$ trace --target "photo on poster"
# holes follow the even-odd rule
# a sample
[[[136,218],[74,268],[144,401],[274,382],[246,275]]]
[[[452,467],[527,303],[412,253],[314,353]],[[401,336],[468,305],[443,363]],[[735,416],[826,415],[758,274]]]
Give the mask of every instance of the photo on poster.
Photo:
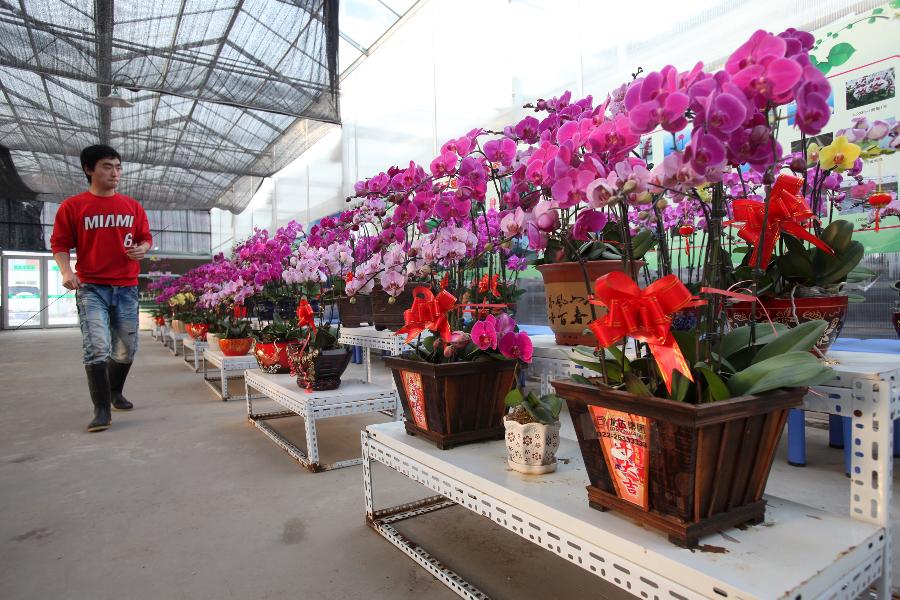
[[[788,125],[793,126],[795,125],[795,120],[796,111],[797,107],[796,102],[792,102],[785,107]],[[830,109],[832,116],[834,113],[834,94],[832,91],[829,95],[827,102]]]
[[[807,149],[811,143],[817,144],[820,148],[824,147],[832,143],[834,135],[831,131],[828,133],[824,133],[814,136],[807,137],[806,141]],[[802,150],[802,141],[798,139],[799,140],[792,141],[790,146],[791,150],[791,153],[800,153]]]
[[[637,150],[642,160],[649,164],[654,164],[653,139],[652,135],[646,135],[641,138]]]
[[[674,140],[672,134],[666,133],[663,137],[663,157],[670,155],[676,148],[676,144],[678,150],[683,150],[690,141],[691,137],[691,132],[687,127],[685,129],[675,134],[674,135]]]
[[[898,190],[897,175],[884,176],[879,187],[878,178],[864,178],[862,183],[856,183],[854,179],[848,178],[844,181],[853,185],[841,186],[841,191],[848,194],[841,204],[840,213],[844,215],[857,214],[871,210],[866,199],[875,192],[882,192],[891,193],[896,199]]]
[[[895,71],[893,67],[866,75],[846,82],[846,106],[848,110],[856,108],[895,97]]]

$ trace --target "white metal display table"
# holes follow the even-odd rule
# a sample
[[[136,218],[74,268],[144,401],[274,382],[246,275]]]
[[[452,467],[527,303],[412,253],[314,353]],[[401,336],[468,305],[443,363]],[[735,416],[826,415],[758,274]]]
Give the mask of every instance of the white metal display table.
[[[882,575],[887,538],[885,526],[835,515],[778,498],[767,497],[766,523],[705,537],[702,546],[694,551],[672,545],[663,534],[640,527],[614,511],[602,512],[589,508],[585,486],[589,483],[576,441],[561,439],[558,456],[572,460],[560,461],[557,472],[537,477],[519,474],[507,468],[504,441],[471,444],[443,452],[422,439],[406,435],[402,422],[369,425],[362,433],[365,499],[368,524],[463,598],[487,598],[484,594],[395,529],[393,523],[456,504],[461,505],[640,598],[691,600],[702,598],[758,600],[832,598],[856,598]],[[416,502],[381,510],[375,510],[371,463],[374,459],[439,494]],[[889,598],[889,592],[882,591],[880,598]]]
[[[174,356],[178,356],[179,352],[179,343],[183,343],[184,339],[189,336],[185,333],[177,333],[169,329],[166,334],[166,347],[170,348]]]
[[[258,369],[246,370],[245,379],[248,420],[308,469],[317,472],[361,464],[362,458],[350,459],[328,464],[320,464],[316,423],[318,419],[374,412],[391,412],[397,419],[401,413],[398,396],[395,391],[366,382],[358,381],[343,381],[338,389],[329,391],[318,391],[306,392],[298,387],[295,377],[285,374],[278,375],[266,373]],[[304,419],[307,451],[303,450],[271,427],[266,421],[298,415]],[[288,410],[254,414],[250,391],[251,387]]]
[[[203,376],[206,383],[219,397],[222,401],[226,401],[231,397],[228,388],[228,382],[230,378],[242,378],[244,370],[258,367],[255,357],[251,354],[239,356],[225,356],[220,350],[207,347],[202,353]],[[218,375],[209,376],[209,368],[210,364],[218,370]]]
[[[377,331],[373,326],[353,328],[348,328],[341,326],[338,343],[351,346],[359,346],[364,349],[363,356],[367,382],[372,382],[372,368],[370,350],[388,350],[393,356],[401,353],[405,345],[403,335],[395,335],[395,331],[387,330]]]
[[[195,373],[199,371],[203,353],[209,346],[206,341],[198,340],[189,336],[183,339],[183,360]],[[191,350],[191,359],[188,358],[188,350]]]
[[[532,361],[526,371],[527,375],[539,377],[540,383],[540,391],[541,395],[552,393],[553,389],[549,382],[553,379],[564,378],[573,373],[583,373],[584,368],[571,361],[570,357],[573,350],[573,346],[564,346],[556,344],[554,335],[550,334],[530,336],[533,344],[534,351]]]

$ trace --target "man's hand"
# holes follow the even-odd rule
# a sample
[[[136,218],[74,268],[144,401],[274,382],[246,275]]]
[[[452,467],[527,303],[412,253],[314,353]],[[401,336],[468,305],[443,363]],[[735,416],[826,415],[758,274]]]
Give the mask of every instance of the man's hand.
[[[76,290],[81,287],[81,283],[76,274],[72,270],[62,274],[62,283],[64,288],[71,290]]]
[[[149,245],[146,241],[142,243],[129,249],[125,252],[129,259],[139,261],[145,257],[146,253],[149,249]]]

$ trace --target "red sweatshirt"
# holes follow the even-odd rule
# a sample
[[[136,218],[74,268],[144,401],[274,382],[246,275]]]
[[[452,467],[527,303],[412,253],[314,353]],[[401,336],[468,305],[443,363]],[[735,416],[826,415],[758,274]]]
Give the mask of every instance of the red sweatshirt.
[[[124,286],[137,285],[137,277],[140,271],[140,263],[127,257],[125,252],[129,248],[152,240],[145,211],[136,200],[118,193],[110,197],[97,196],[88,191],[66,199],[58,209],[51,238],[52,253],[68,252],[74,247],[77,254],[76,273],[81,282],[107,285]]]

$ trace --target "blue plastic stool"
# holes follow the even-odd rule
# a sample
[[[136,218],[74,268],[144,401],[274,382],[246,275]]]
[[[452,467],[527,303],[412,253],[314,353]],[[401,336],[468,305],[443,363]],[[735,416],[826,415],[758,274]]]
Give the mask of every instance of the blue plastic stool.
[[[355,364],[362,364],[363,360],[362,347],[358,346],[353,346],[352,357],[352,362]]]
[[[788,416],[788,465],[800,467],[806,466],[806,456],[805,433],[804,411],[800,409],[791,409]],[[844,452],[845,473],[850,474],[852,458],[852,423],[851,418],[838,415],[829,415],[829,446],[833,448],[842,448]],[[900,457],[900,419],[893,422],[893,457]]]

